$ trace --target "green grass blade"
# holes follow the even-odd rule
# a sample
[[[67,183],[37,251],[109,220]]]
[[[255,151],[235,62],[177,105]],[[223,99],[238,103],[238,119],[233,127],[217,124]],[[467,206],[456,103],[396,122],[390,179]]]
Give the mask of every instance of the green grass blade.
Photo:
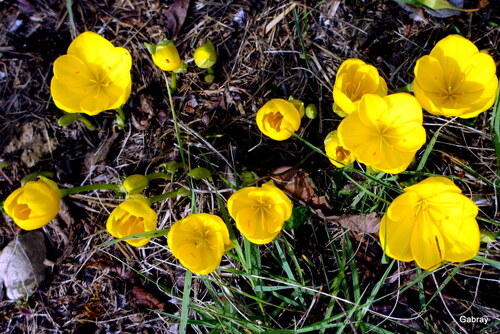
[[[179,333],[185,334],[186,332],[188,322],[190,295],[192,283],[192,273],[190,270],[186,270],[185,278],[184,283],[183,295],[182,299],[181,316],[180,322]]]

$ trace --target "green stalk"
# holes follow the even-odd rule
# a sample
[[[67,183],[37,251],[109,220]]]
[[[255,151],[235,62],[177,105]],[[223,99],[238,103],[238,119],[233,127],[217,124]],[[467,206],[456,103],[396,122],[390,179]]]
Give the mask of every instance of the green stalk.
[[[174,124],[174,129],[176,137],[180,152],[181,159],[184,166],[188,166],[186,164],[186,160],[184,155],[182,141],[180,134],[180,130],[178,125],[178,121],[173,101],[171,90],[167,79],[166,81],[167,91],[170,105],[172,113],[172,116]],[[175,84],[175,78],[176,74],[172,72],[172,83]]]
[[[151,204],[155,203],[159,201],[165,200],[165,199],[174,197],[178,195],[178,190],[174,191],[162,194],[149,198],[148,199],[149,204]]]
[[[497,158],[497,176],[500,175],[500,89],[498,89],[495,103],[493,108],[491,122],[491,130],[493,134],[493,138],[492,139]],[[499,82],[500,85],[500,79]]]
[[[81,186],[70,188],[60,189],[63,197],[72,194],[74,194],[96,190],[109,190],[120,191],[120,189],[118,185],[114,184],[92,184],[94,185],[89,185]]]
[[[116,122],[119,128],[121,129],[125,126],[126,122],[126,118],[124,113],[122,107],[119,107],[115,109],[117,113],[116,116]]]
[[[190,270],[186,270],[184,286],[183,292],[181,312],[181,319],[179,331],[180,334],[186,333],[189,311],[190,296],[192,281],[192,273]]]
[[[78,34],[76,29],[76,25],[75,25],[73,12],[72,7],[72,0],[66,0],[66,5],[68,13],[70,29],[72,39],[74,39],[76,38]]]

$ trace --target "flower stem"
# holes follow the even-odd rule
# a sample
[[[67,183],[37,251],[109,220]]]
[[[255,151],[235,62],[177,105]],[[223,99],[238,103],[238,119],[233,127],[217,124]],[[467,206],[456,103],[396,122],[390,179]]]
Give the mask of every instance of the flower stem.
[[[117,113],[116,116],[116,122],[119,128],[122,129],[125,125],[126,124],[125,122],[126,118],[124,113],[122,107],[119,107],[115,109]]]
[[[171,85],[169,91],[172,95],[173,94],[177,91],[176,78],[176,73],[174,72],[172,72],[171,77]]]
[[[179,190],[175,190],[177,191],[174,191],[162,194],[149,198],[148,199],[149,204],[151,204],[155,203],[159,201],[165,200],[165,199],[174,197],[178,195]]]
[[[89,185],[81,186],[70,188],[61,189],[62,197],[72,194],[74,194],[96,190],[111,190],[118,191],[120,190],[118,185],[114,184],[92,184],[94,185]]]
[[[183,149],[182,140],[180,136],[180,130],[178,125],[178,121],[173,101],[172,94],[168,81],[167,79],[166,81],[167,91],[171,110],[172,112],[172,117],[174,124],[174,129],[177,141],[179,148],[181,159],[184,166],[186,166],[186,162]],[[175,84],[175,78],[176,74],[172,72],[172,84]]]
[[[77,32],[76,27],[74,20],[74,16],[72,8],[72,0],[66,0],[66,5],[68,13],[70,29],[71,33],[71,36],[74,40],[77,36]]]
[[[170,179],[171,177],[172,176],[166,173],[152,173],[147,175],[146,174],[146,178],[150,181],[154,179]]]

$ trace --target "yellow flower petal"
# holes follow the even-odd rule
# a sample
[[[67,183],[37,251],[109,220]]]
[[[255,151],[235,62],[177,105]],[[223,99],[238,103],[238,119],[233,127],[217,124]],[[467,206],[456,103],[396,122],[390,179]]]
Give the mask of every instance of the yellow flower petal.
[[[79,35],[70,45],[67,53],[80,59],[83,63],[90,64],[98,64],[102,62],[103,55],[109,53],[114,47],[111,42],[110,42],[103,37],[98,34],[93,32],[87,31]]]
[[[413,229],[413,222],[409,219],[394,221],[390,219],[387,215],[384,215],[380,224],[379,234],[381,246],[387,255],[395,259],[402,261],[410,261],[414,259],[411,251],[410,242]]]
[[[411,251],[416,263],[422,268],[426,270],[434,270],[442,264],[446,255],[446,251],[444,247],[444,241],[441,233],[434,224],[427,222],[425,216],[419,215],[415,224],[411,238]]]

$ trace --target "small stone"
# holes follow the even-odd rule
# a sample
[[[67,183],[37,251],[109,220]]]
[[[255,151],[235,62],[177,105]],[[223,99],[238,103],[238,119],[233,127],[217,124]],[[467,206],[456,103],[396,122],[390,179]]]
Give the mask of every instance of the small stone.
[[[7,298],[13,300],[32,295],[45,277],[45,269],[44,260],[46,256],[46,247],[43,233],[39,231],[31,231],[18,236],[8,244],[3,250],[0,256],[0,284],[5,285],[5,290]]]

